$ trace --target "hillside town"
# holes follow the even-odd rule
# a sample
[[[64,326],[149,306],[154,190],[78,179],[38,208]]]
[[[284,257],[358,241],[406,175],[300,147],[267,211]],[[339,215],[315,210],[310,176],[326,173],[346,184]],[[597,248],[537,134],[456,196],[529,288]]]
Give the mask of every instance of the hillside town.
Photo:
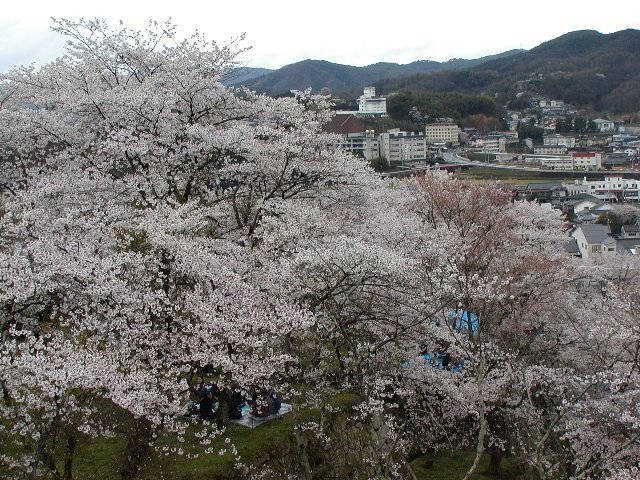
[[[527,101],[527,107],[520,111],[507,110],[504,122],[508,129],[483,133],[474,128],[462,128],[450,118],[436,118],[418,131],[403,131],[398,128],[391,128],[381,132],[377,132],[367,127],[365,122],[371,118],[387,116],[386,97],[376,95],[375,87],[365,87],[363,94],[358,99],[358,111],[337,110],[333,121],[324,127],[326,131],[340,135],[340,146],[371,161],[379,160],[388,167],[429,160],[436,157],[438,152],[451,147],[461,147],[466,155],[489,162],[506,165],[531,167],[552,171],[592,172],[609,171],[634,171],[640,164],[640,124],[617,122],[601,118],[587,119],[577,116],[579,112],[573,107],[560,100],[550,100],[535,96]],[[521,125],[535,130],[537,139],[521,135]],[[576,133],[558,133],[569,120]]]
[[[461,128],[450,118],[438,118],[432,123],[427,123],[422,131],[402,131],[397,127],[379,133],[365,127],[366,118],[386,116],[386,98],[376,96],[374,87],[366,87],[358,100],[359,111],[339,111],[324,128],[327,132],[339,135],[338,146],[372,162],[381,162],[386,168],[409,168],[423,165],[455,172],[463,166],[437,163],[444,151],[453,149],[460,158],[472,158],[487,163],[516,168],[523,167],[538,171],[599,174],[593,178],[584,177],[570,182],[532,182],[525,184],[501,184],[502,188],[510,189],[514,199],[548,203],[563,212],[572,226],[566,248],[569,254],[585,258],[613,252],[634,255],[640,255],[640,183],[638,166],[640,143],[640,126],[598,118],[589,121],[593,132],[572,135],[555,133],[558,123],[578,113],[560,100],[533,99],[540,107],[540,117],[527,117],[515,112],[509,112],[509,130],[491,132],[483,136],[472,128]],[[543,131],[541,141],[519,137],[517,126],[524,122]],[[622,221],[617,213],[619,204],[628,204],[632,209]]]

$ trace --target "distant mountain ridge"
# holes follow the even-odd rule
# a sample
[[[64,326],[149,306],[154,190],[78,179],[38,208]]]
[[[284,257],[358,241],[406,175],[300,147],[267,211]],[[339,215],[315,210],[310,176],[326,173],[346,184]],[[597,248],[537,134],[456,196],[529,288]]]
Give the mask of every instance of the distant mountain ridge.
[[[275,95],[285,93],[293,89],[300,90],[311,87],[315,92],[327,87],[333,92],[342,92],[361,88],[381,79],[386,79],[421,73],[431,73],[472,68],[485,62],[518,54],[523,50],[510,50],[510,51],[475,59],[454,59],[444,62],[421,60],[405,64],[382,62],[362,67],[338,64],[322,60],[305,60],[287,65],[281,68],[242,82],[235,82],[244,84],[257,91]]]
[[[223,75],[221,81],[226,86],[233,86],[247,83],[254,79],[272,72],[273,70],[265,68],[243,67],[238,67]]]
[[[469,93],[481,93],[508,98],[524,88],[531,92],[563,100],[581,107],[616,113],[640,112],[640,30],[628,29],[608,34],[603,34],[593,30],[586,30],[571,32],[541,44],[530,50],[485,62],[468,69],[427,74],[419,73],[402,77],[382,79],[373,84],[380,90],[387,93],[400,90],[423,91],[451,91]]]

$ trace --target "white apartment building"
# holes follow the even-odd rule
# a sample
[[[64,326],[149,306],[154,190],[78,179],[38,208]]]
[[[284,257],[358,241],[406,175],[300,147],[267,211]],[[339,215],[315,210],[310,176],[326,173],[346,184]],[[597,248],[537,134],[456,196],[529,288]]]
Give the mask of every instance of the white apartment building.
[[[601,169],[602,165],[602,159],[601,154],[592,152],[574,152],[570,155],[544,155],[536,156],[527,155],[526,158],[530,160],[537,158],[543,168],[558,170],[575,170],[596,171]]]
[[[571,184],[564,184],[568,191],[569,195],[575,195],[581,193],[586,193],[606,202],[639,201],[640,180],[634,179],[628,179],[618,176],[606,177],[602,180],[587,180],[586,177],[579,183]]]
[[[576,144],[575,138],[571,136],[564,136],[557,134],[552,135],[543,135],[543,146],[563,146],[569,148],[574,148]]]
[[[397,129],[392,129],[387,132],[380,134],[380,157],[386,160],[387,164],[396,163],[401,163],[427,159],[427,147],[425,135],[413,132],[404,132]]]
[[[573,164],[573,169],[582,170],[590,170],[588,171],[600,170],[602,167],[602,157],[600,153],[588,152],[572,152]]]
[[[506,140],[504,136],[494,135],[489,135],[485,137],[477,139],[472,142],[472,147],[480,151],[485,152],[504,153],[506,150]]]
[[[459,138],[461,130],[456,123],[432,123],[425,126],[426,141],[431,144],[436,143],[440,143],[444,144],[449,143],[452,145],[459,145]]]
[[[568,155],[551,155],[549,156],[542,156],[538,157],[541,167],[545,169],[558,170],[573,170],[573,158]],[[532,155],[527,155],[526,160],[532,159]]]
[[[380,158],[379,139],[375,134],[374,130],[366,130],[365,132],[351,133],[344,134],[339,144],[339,147],[357,154],[368,160],[375,160]]]
[[[567,146],[534,146],[533,151],[534,149],[534,154],[539,155],[565,155],[567,152]]]
[[[609,120],[603,119],[595,119],[593,121],[596,126],[597,129],[601,132],[612,132],[615,130],[615,126],[614,122]]]
[[[358,114],[363,115],[386,115],[387,112],[386,107],[386,97],[376,97],[375,91],[375,87],[364,87],[363,95],[359,97],[358,101],[359,107]]]

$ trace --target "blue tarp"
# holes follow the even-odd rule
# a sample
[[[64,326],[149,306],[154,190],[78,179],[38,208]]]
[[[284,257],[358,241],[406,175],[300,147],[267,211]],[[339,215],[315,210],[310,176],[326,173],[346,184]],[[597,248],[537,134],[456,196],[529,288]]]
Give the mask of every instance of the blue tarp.
[[[455,329],[460,331],[465,330],[470,330],[474,333],[478,331],[478,320],[477,316],[473,313],[469,312],[465,310],[458,310],[452,309],[450,314],[451,318],[456,318],[454,326]]]
[[[452,309],[450,312],[450,318],[455,319],[454,328],[459,331],[470,330],[475,334],[478,330],[478,318],[476,314],[463,310]],[[443,362],[446,353],[437,353],[433,354],[429,353],[422,354],[424,366],[429,367],[436,367],[439,369],[444,369]],[[449,364],[448,367],[452,372],[460,372],[464,367],[464,360],[459,360],[453,365]],[[407,361],[402,363],[402,368],[409,368],[409,362]]]

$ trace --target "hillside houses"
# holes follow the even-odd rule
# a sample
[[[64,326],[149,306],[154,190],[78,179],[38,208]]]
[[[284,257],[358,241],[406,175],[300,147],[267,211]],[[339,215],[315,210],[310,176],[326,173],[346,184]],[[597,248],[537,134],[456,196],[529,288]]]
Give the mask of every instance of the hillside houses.
[[[630,225],[623,225],[619,234],[612,234],[608,225],[600,224],[579,224],[572,231],[571,236],[576,242],[581,258],[587,258],[614,253],[636,255],[640,254],[640,227],[637,223]]]
[[[600,224],[583,224],[577,226],[571,235],[576,241],[581,255],[584,259],[597,254],[606,254],[616,252],[616,240],[611,236],[609,226]]]

